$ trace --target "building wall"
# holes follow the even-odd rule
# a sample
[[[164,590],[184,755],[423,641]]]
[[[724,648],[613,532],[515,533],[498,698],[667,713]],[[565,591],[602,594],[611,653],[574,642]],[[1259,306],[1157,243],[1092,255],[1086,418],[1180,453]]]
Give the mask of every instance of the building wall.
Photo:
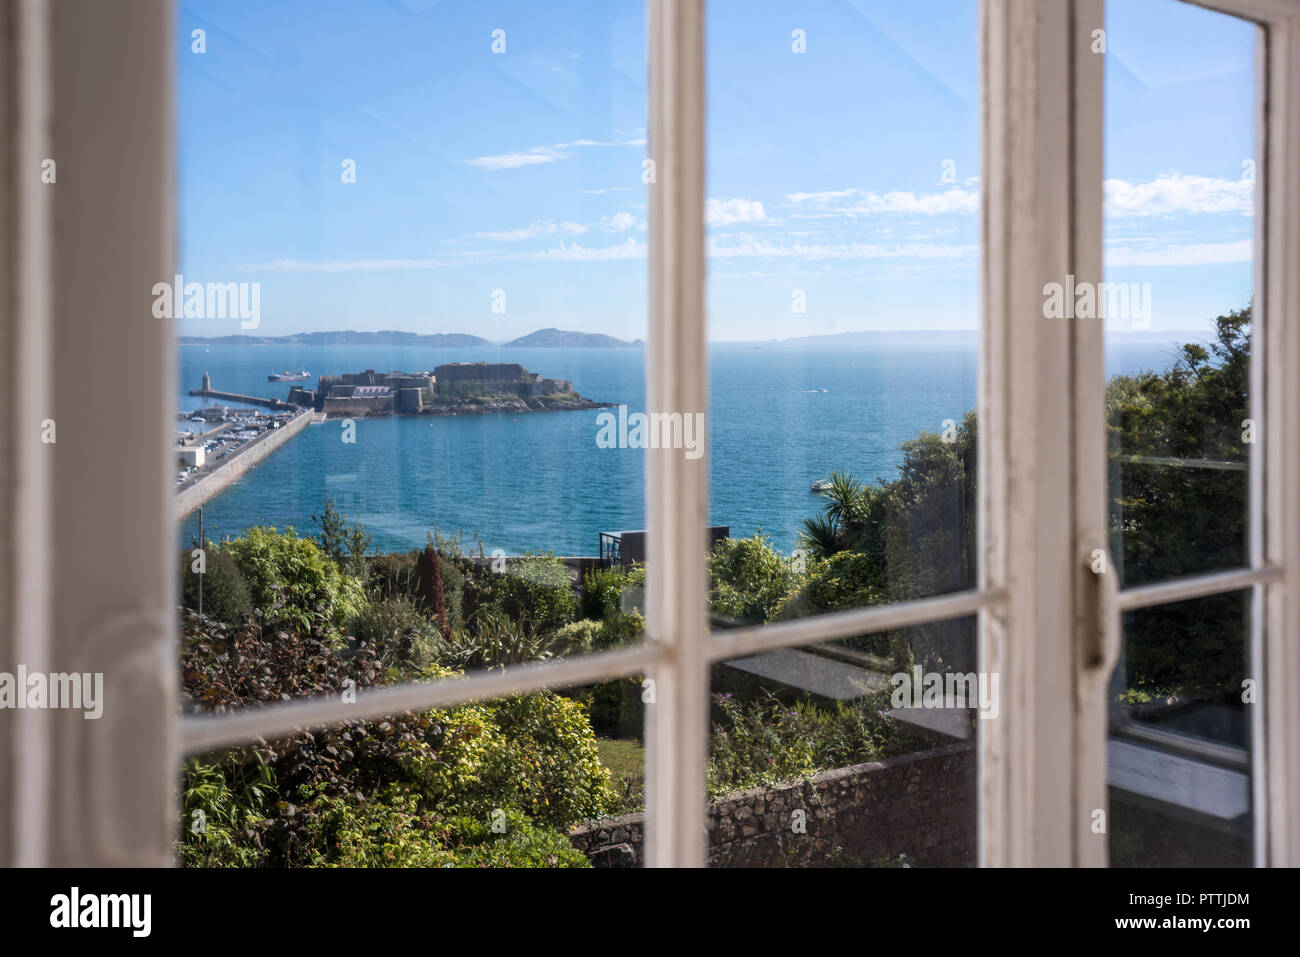
[[[709,834],[708,861],[712,867],[820,866],[835,863],[866,865],[903,856],[919,866],[974,865],[976,853],[975,751],[969,743],[961,743],[825,772],[802,781],[741,792],[710,803],[705,816]],[[600,866],[644,866],[644,813],[609,818],[571,832],[568,839]],[[806,833],[797,833],[793,827],[797,811],[803,812]]]

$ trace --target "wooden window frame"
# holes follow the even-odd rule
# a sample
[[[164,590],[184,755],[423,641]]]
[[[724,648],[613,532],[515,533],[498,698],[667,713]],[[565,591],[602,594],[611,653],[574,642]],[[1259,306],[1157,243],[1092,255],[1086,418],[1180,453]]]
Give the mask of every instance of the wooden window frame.
[[[1122,591],[1089,568],[1092,549],[1108,547],[1103,342],[1099,326],[1042,319],[1042,285],[1067,274],[1101,280],[1102,62],[1086,48],[1090,27],[1104,25],[1103,0],[982,0],[980,26],[984,142],[978,585],[969,591],[710,635],[707,622],[707,463],[662,450],[647,451],[648,637],[639,647],[430,683],[359,692],[355,704],[320,697],[223,716],[180,716],[175,696],[174,527],[165,440],[177,371],[172,328],[148,321],[148,289],[173,266],[173,7],[169,1],[17,0],[0,17],[2,121],[16,145],[2,157],[7,231],[0,264],[5,451],[0,528],[0,671],[13,662],[102,665],[115,715],[97,723],[29,712],[0,726],[0,835],[0,862],[17,864],[158,865],[173,862],[176,773],[180,756],[348,720],[643,673],[655,682],[647,719],[647,860],[651,866],[702,866],[704,862],[709,666],[737,655],[971,615],[978,616],[981,669],[1001,674],[1004,705],[978,736],[979,859],[980,865],[1105,865],[1106,847],[1089,826],[1106,801],[1106,683],[1118,653],[1122,610],[1248,587],[1253,591],[1251,642],[1263,696],[1255,712],[1257,848],[1260,864],[1300,865],[1300,827],[1286,812],[1300,804],[1300,702],[1286,691],[1300,685],[1300,171],[1300,0],[1227,0],[1203,5],[1261,23],[1256,299],[1252,413],[1264,426],[1252,462],[1251,567]],[[648,0],[650,190],[648,400],[652,408],[708,412],[704,228],[704,0]],[[115,396],[127,416],[110,441],[74,424],[83,394],[64,388],[64,370],[91,377],[96,367],[124,368]],[[31,437],[49,414],[64,423],[55,454]],[[38,163],[49,155],[60,163],[57,186],[41,185]],[[105,463],[142,462],[115,479]],[[82,64],[56,75],[53,62]]]

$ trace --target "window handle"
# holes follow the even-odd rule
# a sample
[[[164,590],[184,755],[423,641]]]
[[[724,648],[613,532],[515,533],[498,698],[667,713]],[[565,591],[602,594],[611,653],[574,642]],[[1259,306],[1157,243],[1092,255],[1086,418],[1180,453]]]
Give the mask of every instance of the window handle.
[[[1118,573],[1107,548],[1096,548],[1085,558],[1084,573],[1086,582],[1084,592],[1085,646],[1084,667],[1104,678],[1108,678],[1118,662],[1121,643],[1120,618],[1118,608]]]

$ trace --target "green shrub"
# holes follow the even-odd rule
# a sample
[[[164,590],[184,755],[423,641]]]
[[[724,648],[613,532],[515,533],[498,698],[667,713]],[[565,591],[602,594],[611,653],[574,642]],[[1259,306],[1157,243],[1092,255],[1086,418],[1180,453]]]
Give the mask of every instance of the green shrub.
[[[555,634],[538,634],[527,622],[521,623],[512,620],[496,609],[490,607],[479,610],[470,626],[454,633],[442,641],[441,650],[443,664],[459,670],[473,671],[507,667],[554,658],[562,646]]]
[[[260,842],[260,833],[270,804],[275,795],[275,776],[260,751],[228,752],[218,763],[204,763],[196,759],[187,760],[182,773],[181,798],[181,823],[185,838],[180,846],[181,865],[191,867],[257,867],[265,862],[266,853]]]
[[[184,607],[198,611],[200,586],[202,590],[202,610],[205,615],[231,625],[238,625],[253,607],[247,583],[232,557],[209,542],[204,550],[204,573],[201,579],[193,570],[195,560],[190,551],[183,551],[180,556],[181,566],[181,588]]]
[[[589,570],[583,577],[580,592],[578,613],[585,619],[602,620],[608,615],[619,611],[621,592],[626,579],[626,571],[616,566]]]
[[[552,632],[575,619],[578,605],[566,566],[551,553],[533,554],[529,553],[508,566],[505,572],[488,574],[491,602],[510,618],[521,623],[526,623],[538,632]]]
[[[602,621],[580,620],[564,625],[556,634],[556,653],[561,656],[580,653],[586,653],[596,650],[603,645],[604,627]]]
[[[715,545],[708,558],[711,587],[711,611],[716,616],[730,622],[743,623],[762,623],[768,619],[785,596],[798,585],[802,577],[791,560],[776,552],[769,538],[759,533],[749,538],[723,539]]]
[[[381,599],[401,598],[413,601],[419,598],[419,583],[417,567],[419,551],[413,550],[407,553],[381,554],[368,558],[366,564],[366,588],[371,595]]]
[[[506,810],[487,818],[458,816],[450,821],[448,841],[453,847],[455,867],[548,867],[590,868],[590,862],[564,835],[552,829],[538,826],[517,810]]]
[[[498,797],[499,806],[514,806],[533,819],[563,828],[602,814],[609,781],[608,771],[601,766],[595,737],[582,705],[548,691],[505,698],[494,706],[494,720],[507,746],[487,754],[483,776],[486,793]]]
[[[222,549],[233,559],[247,582],[254,605],[270,616],[282,618],[295,627],[306,630],[322,625],[328,628],[338,626],[359,613],[365,602],[363,590],[359,582],[342,574],[314,540],[298,536],[293,527],[279,533],[275,528],[255,527],[245,531],[244,535],[225,544]]]
[[[708,780],[710,794],[719,795],[755,786],[765,786],[810,775],[819,771],[876,760],[913,749],[918,743],[884,713],[889,706],[889,689],[850,702],[821,707],[802,700],[789,705],[770,693],[747,703],[729,694],[715,695],[714,701],[723,718],[712,726]]]
[[[350,632],[359,641],[374,645],[386,666],[402,668],[423,668],[438,661],[442,648],[442,640],[436,628],[414,604],[402,597],[374,602],[361,611],[351,622]]]

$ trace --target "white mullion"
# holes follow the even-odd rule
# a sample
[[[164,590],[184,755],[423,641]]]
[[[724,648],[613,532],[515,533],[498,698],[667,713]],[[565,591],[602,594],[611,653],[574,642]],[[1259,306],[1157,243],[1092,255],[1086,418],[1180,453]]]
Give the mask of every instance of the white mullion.
[[[652,866],[700,866],[704,864],[709,665],[706,653],[707,617],[707,539],[708,455],[688,460],[680,449],[647,449],[647,634],[663,653],[653,673],[653,701],[648,704],[646,734],[647,863]],[[651,412],[704,414],[707,436],[707,348],[704,312],[704,93],[702,0],[650,0],[648,7],[649,141],[655,176],[649,187],[649,276],[650,318],[647,354],[647,399]]]
[[[1263,401],[1262,444],[1256,451],[1262,461],[1262,515],[1251,523],[1257,536],[1252,560],[1279,566],[1283,580],[1256,592],[1252,622],[1252,662],[1261,693],[1253,726],[1257,766],[1255,800],[1257,862],[1275,866],[1300,865],[1300,830],[1294,811],[1300,804],[1300,697],[1294,691],[1300,684],[1300,4],[1292,4],[1287,17],[1273,19],[1268,26],[1266,65],[1261,77],[1262,125],[1262,203],[1257,212],[1256,318],[1252,385]]]
[[[1075,567],[1076,608],[1074,666],[1076,670],[1073,755],[1075,779],[1072,814],[1074,846],[1073,863],[1080,866],[1105,866],[1108,862],[1108,828],[1097,834],[1093,812],[1100,810],[1109,818],[1108,789],[1109,685],[1119,654],[1121,638],[1117,593],[1119,572],[1109,550],[1109,480],[1107,424],[1105,418],[1106,370],[1102,319],[1073,321],[1072,412],[1074,449],[1073,498],[1075,529],[1071,549]],[[1070,102],[1072,107],[1071,243],[1070,262],[1077,281],[1103,282],[1104,72],[1105,56],[1092,52],[1093,30],[1105,29],[1105,0],[1072,0],[1070,33],[1072,49]],[[1101,575],[1091,571],[1098,552],[1105,563]]]
[[[1079,23],[1098,14],[1100,3],[985,0],[981,12],[984,119],[983,296],[980,415],[980,589],[1006,591],[1005,605],[980,613],[981,669],[1000,674],[1004,702],[998,720],[982,723],[979,745],[979,858],[982,865],[1069,865],[1077,862],[1082,767],[1075,752],[1081,720],[1078,708],[1080,643],[1086,632],[1087,566],[1079,553],[1095,518],[1076,504],[1095,486],[1096,461],[1079,461],[1080,451],[1092,441],[1081,427],[1079,400],[1095,393],[1095,386],[1081,380],[1087,344],[1067,320],[1044,319],[1044,284],[1100,267],[1099,237],[1081,232],[1074,204],[1090,201],[1094,186],[1075,180],[1100,169],[1099,161],[1077,161],[1077,152],[1100,152],[1100,129],[1092,141],[1079,137],[1100,114],[1077,98],[1100,95],[1093,82],[1078,90]]]
[[[48,6],[38,0],[25,0],[10,5],[5,26],[5,56],[16,69],[5,68],[7,136],[12,144],[3,187],[7,195],[6,228],[17,231],[6,254],[5,277],[11,286],[4,299],[12,364],[6,369],[10,447],[6,449],[10,489],[6,567],[10,607],[4,610],[7,634],[0,638],[0,669],[12,673],[20,662],[36,673],[48,671],[52,567],[49,447],[40,443],[37,426],[51,414],[52,190],[34,173],[51,153],[51,56]],[[6,864],[35,867],[47,863],[51,739],[49,723],[41,713],[23,709],[6,716],[6,766],[11,771],[3,785],[6,820],[0,823]]]

